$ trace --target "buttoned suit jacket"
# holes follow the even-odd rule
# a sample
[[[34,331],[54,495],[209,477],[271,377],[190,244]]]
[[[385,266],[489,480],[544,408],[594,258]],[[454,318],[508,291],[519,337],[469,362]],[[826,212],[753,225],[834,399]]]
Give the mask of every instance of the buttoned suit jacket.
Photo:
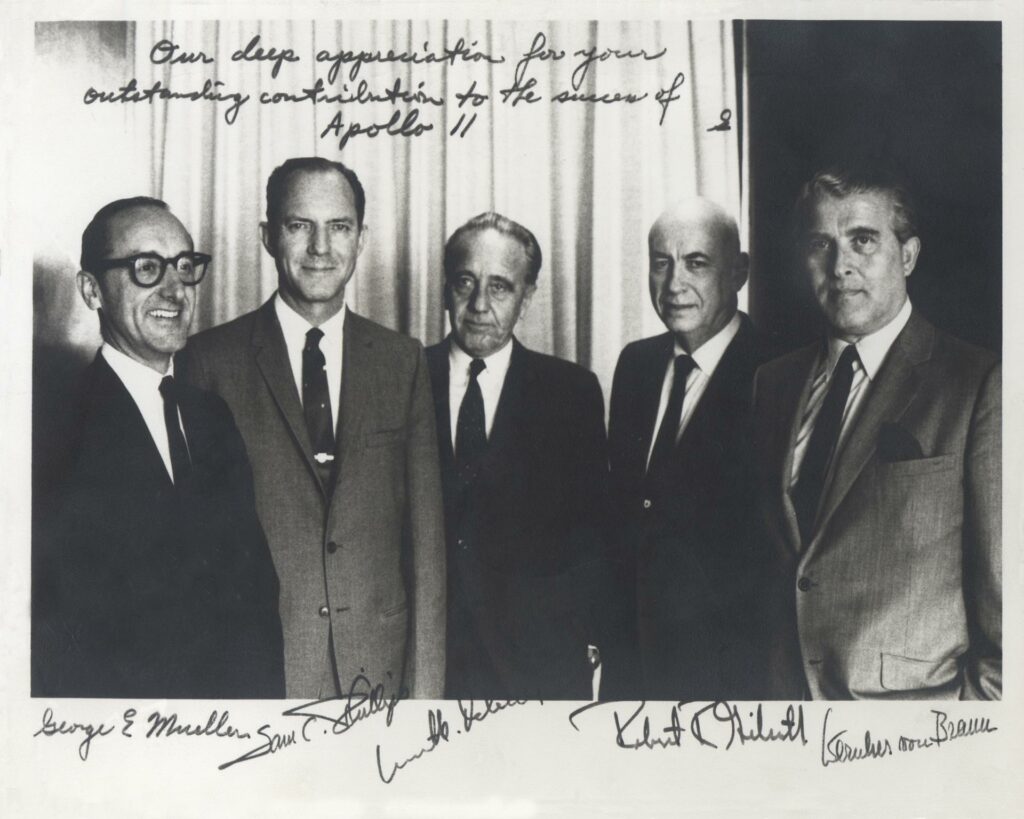
[[[1001,694],[1001,401],[1000,366],[995,356],[940,332],[915,311],[889,351],[829,472],[811,536],[802,545],[788,491],[793,454],[821,344],[814,344],[763,366],[756,376],[754,414],[757,419],[755,443],[765,532],[774,556],[765,622],[772,625],[765,639],[771,647],[772,697],[859,698],[998,698]]]
[[[665,373],[675,349],[671,332],[629,344],[621,353],[614,376],[609,421],[609,451],[618,548],[619,610],[609,628],[601,697],[677,700],[740,698],[755,696],[758,676],[751,604],[756,576],[755,544],[749,536],[756,515],[749,444],[750,405],[754,372],[767,356],[767,346],[744,314],[741,326],[719,362],[676,445],[670,464],[653,477],[647,475],[647,460],[653,438]]]
[[[331,629],[337,675],[343,694],[353,687],[382,686],[385,692],[434,699],[443,694],[445,570],[443,520],[433,412],[423,351],[419,343],[350,312],[344,323],[342,381],[335,454],[336,476],[333,489],[323,486],[317,473],[301,403],[272,299],[258,310],[190,338],[181,367],[190,380],[223,396],[234,414],[253,463],[257,506],[280,579],[287,696],[291,698],[334,695],[324,684]]]
[[[433,388],[445,499],[449,576],[449,630],[448,697],[503,699],[590,699],[592,672],[587,662],[587,645],[594,642],[594,606],[604,603],[607,596],[598,590],[604,545],[602,525],[607,472],[604,408],[600,386],[594,374],[575,364],[529,350],[515,340],[485,454],[463,473],[456,468],[451,436],[448,340],[426,350]]]
[[[133,397],[100,354],[85,371],[63,469],[40,484],[34,503],[33,694],[39,696],[181,698],[282,697],[284,689],[281,627],[277,611],[278,584],[269,551],[256,515],[251,474],[242,440],[223,401],[211,394],[178,383],[178,404],[192,464],[188,476],[173,483]]]

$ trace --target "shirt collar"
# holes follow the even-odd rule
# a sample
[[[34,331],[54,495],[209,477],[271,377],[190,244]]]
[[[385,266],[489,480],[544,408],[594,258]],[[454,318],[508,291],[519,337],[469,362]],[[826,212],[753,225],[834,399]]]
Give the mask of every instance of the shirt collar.
[[[692,353],[688,353],[682,347],[677,340],[674,346],[674,357],[684,354],[690,354],[698,369],[706,376],[710,378],[724,354],[727,348],[738,332],[741,325],[740,315],[737,311],[724,327]]]
[[[858,358],[869,380],[873,381],[892,345],[909,320],[912,308],[908,297],[894,318],[887,324],[873,333],[864,336],[855,343]],[[834,369],[840,356],[848,343],[834,337],[829,337],[826,360],[829,377]]]
[[[287,344],[291,348],[296,346],[301,350],[306,344],[306,333],[314,326],[283,300],[278,291],[275,295],[275,311]],[[347,307],[344,303],[342,308],[332,317],[318,327],[324,333],[323,348],[339,346],[342,342],[344,324]]]
[[[485,358],[486,368],[482,373],[498,379],[503,379],[509,368],[514,343],[511,339],[505,346]],[[449,364],[450,370],[468,381],[469,375],[469,368],[473,358],[458,345],[452,334],[449,341]]]
[[[144,392],[150,390],[159,390],[162,379],[168,375],[173,376],[174,372],[173,356],[171,355],[167,371],[162,374],[144,364],[135,360],[106,342],[101,346],[101,353],[107,363],[133,395],[139,392]]]

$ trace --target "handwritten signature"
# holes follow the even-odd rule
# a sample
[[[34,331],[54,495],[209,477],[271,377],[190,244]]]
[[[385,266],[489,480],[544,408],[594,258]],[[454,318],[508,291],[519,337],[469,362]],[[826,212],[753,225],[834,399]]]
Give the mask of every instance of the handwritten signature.
[[[807,744],[803,705],[787,705],[782,715],[774,721],[766,717],[764,704],[748,708],[721,700],[695,708],[688,720],[683,716],[685,707],[690,703],[680,702],[670,706],[667,717],[659,722],[661,727],[652,727],[651,717],[647,712],[647,703],[642,701],[638,703],[602,702],[592,703],[575,710],[569,716],[570,724],[578,731],[577,718],[596,709],[611,708],[615,744],[620,748],[636,750],[680,747],[687,732],[699,746],[728,750],[738,741],[741,745],[753,742],[799,742],[802,746]]]
[[[426,743],[410,755],[398,761],[387,764],[383,761],[382,746],[378,744],[375,752],[378,774],[382,782],[390,785],[398,772],[417,760],[434,751],[444,743],[448,743],[452,737],[451,728],[441,708],[435,708],[428,713],[428,726]],[[457,700],[456,704],[460,713],[462,728],[456,730],[456,735],[469,734],[474,725],[481,723],[489,716],[511,708],[528,704],[529,700]],[[543,705],[543,700],[534,700],[536,704]]]

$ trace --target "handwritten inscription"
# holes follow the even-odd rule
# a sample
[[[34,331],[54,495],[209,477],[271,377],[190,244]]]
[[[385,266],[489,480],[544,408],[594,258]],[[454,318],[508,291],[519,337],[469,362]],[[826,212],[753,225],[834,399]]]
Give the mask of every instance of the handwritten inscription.
[[[654,101],[660,111],[658,125],[663,125],[673,103],[683,98],[684,73],[676,72],[665,87],[598,87],[599,66],[608,62],[641,64],[679,58],[666,48],[651,50],[639,45],[597,45],[572,50],[551,42],[543,32],[536,32],[525,52],[509,58],[482,48],[478,42],[459,38],[453,44],[432,45],[428,40],[418,49],[319,49],[311,56],[315,69],[326,72],[300,87],[264,87],[268,80],[253,77],[258,89],[231,87],[222,79],[197,77],[194,73],[225,59],[166,38],[156,41],[149,50],[149,63],[167,67],[167,75],[148,83],[134,76],[113,89],[89,86],[82,95],[84,105],[126,105],[187,102],[217,105],[226,124],[233,125],[251,102],[260,106],[305,105],[338,107],[319,138],[337,140],[339,151],[355,138],[375,139],[381,137],[418,138],[443,128],[449,137],[464,139],[484,112],[466,112],[435,122],[431,114],[446,106],[478,108],[486,102],[521,109],[539,104],[643,107]],[[285,82],[288,68],[310,57],[290,47],[268,43],[258,34],[242,38],[244,45],[226,57],[230,62],[269,67],[269,81]],[[494,77],[493,94],[481,91],[472,77],[466,85],[433,72],[421,77],[360,78],[365,69],[374,66],[414,67],[424,71],[436,66],[442,72],[480,64],[493,68],[513,62],[508,75]],[[563,62],[569,71],[568,85],[547,83],[541,72]],[[730,131],[731,110],[724,108],[706,132]],[[188,69],[187,79],[173,76],[174,68]],[[379,106],[374,111],[358,113],[355,106]]]
[[[194,720],[172,711],[152,710],[143,719],[135,707],[124,710],[119,720],[100,722],[58,716],[53,707],[46,707],[33,737],[71,738],[81,761],[86,763],[97,742],[200,740],[243,742],[244,751],[217,766],[222,771],[241,763],[272,757],[326,738],[343,736],[360,725],[373,723],[373,760],[366,761],[385,785],[394,781],[398,774],[443,748],[481,730],[481,725],[499,715],[544,702],[519,700],[457,700],[426,711],[409,709],[410,718],[398,721],[426,728],[410,746],[393,727],[406,691],[397,692],[360,674],[354,679],[343,696],[306,702],[281,712],[282,723],[264,722],[254,731],[235,723],[228,710],[211,710],[204,719]],[[724,753],[750,745],[803,748],[815,732],[821,739],[815,750],[822,768],[893,758],[904,753],[920,752],[997,731],[990,717],[952,716],[938,708],[929,710],[927,727],[921,733],[888,731],[885,726],[853,727],[842,724],[831,707],[826,708],[817,731],[803,704],[773,703],[745,704],[722,701],[707,703],[653,703],[641,702],[594,702],[575,709],[568,716],[569,726],[619,750],[635,752],[663,752],[688,746]]]

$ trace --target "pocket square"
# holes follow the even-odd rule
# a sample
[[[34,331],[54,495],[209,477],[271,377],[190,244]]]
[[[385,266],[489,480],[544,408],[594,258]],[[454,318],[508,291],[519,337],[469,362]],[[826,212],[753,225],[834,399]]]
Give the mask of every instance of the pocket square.
[[[895,462],[919,459],[923,458],[924,454],[921,446],[914,436],[898,424],[884,423],[880,430],[878,445],[879,458],[884,462]]]

